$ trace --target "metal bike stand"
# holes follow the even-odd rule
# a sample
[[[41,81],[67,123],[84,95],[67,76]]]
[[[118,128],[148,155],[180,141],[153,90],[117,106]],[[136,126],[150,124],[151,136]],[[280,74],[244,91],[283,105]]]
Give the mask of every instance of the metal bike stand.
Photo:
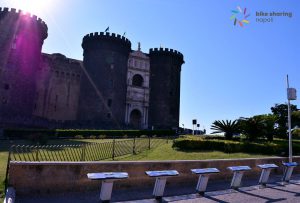
[[[227,168],[232,171],[233,172],[234,172],[231,183],[230,187],[233,189],[238,189],[240,187],[242,178],[244,174],[245,171],[251,170],[252,169],[248,166],[232,166]]]
[[[259,184],[265,187],[268,181],[271,170],[275,168],[278,168],[278,166],[274,164],[261,164],[263,165],[258,165],[258,167],[262,169],[259,181]]]
[[[206,192],[207,185],[209,178],[210,174],[215,173],[219,173],[220,171],[216,168],[204,168],[200,169],[191,169],[192,173],[200,175],[197,183],[196,190],[200,195],[204,196],[205,190]]]
[[[156,179],[154,188],[153,192],[153,196],[157,199],[161,199],[163,195],[166,183],[168,177],[173,176],[177,176],[179,175],[178,171],[174,170],[165,170],[163,171],[145,171],[146,174],[150,177],[155,177]]]
[[[99,173],[88,173],[87,176],[89,179],[94,180],[102,180],[102,184],[100,194],[100,200],[103,202],[110,202],[113,186],[114,181],[122,179],[127,179],[128,177],[128,173],[124,172],[103,172]]]
[[[283,182],[289,182],[292,174],[293,173],[293,169],[297,166],[298,166],[298,163],[294,162],[289,162],[285,163],[282,163],[284,167],[284,171],[282,179]]]

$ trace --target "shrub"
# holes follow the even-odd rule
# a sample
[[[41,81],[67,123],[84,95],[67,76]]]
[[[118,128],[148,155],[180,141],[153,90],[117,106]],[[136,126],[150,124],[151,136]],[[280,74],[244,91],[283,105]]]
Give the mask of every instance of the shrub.
[[[37,145],[46,145],[48,141],[48,136],[47,134],[35,133],[30,135],[29,134],[28,138],[31,142],[32,144]]]
[[[105,139],[106,137],[106,135],[99,135],[99,137],[97,138],[101,139]]]
[[[89,136],[90,139],[94,139],[98,138],[94,135]]]
[[[146,135],[141,135],[140,138],[148,138],[148,136]]]
[[[41,129],[24,129],[20,128],[18,129],[4,129],[3,132],[4,132],[4,136],[9,139],[28,139],[35,134],[41,134],[46,135],[50,138],[54,138],[56,137],[55,132],[55,130]]]
[[[145,135],[149,136],[156,135],[159,137],[169,136],[173,136],[176,135],[175,131],[171,130],[93,130],[71,129],[23,129],[19,128],[21,129],[4,129],[4,136],[5,136],[9,139],[25,139],[32,134],[37,133],[47,134],[50,138],[76,138],[77,135],[81,135],[85,137],[89,137],[89,136],[97,134],[101,135],[105,135],[105,138],[109,137],[122,138],[125,134],[129,137],[138,137],[141,135]]]
[[[261,143],[255,142],[243,141],[237,142],[239,141],[219,140],[208,139],[202,138],[196,138],[189,137],[185,138],[181,138],[175,139],[173,143],[173,147],[182,150],[197,150],[206,151],[210,150],[217,151],[221,151],[227,153],[235,153],[240,152],[256,154],[277,155],[288,154],[288,143],[283,141],[273,142],[259,142]],[[293,144],[293,150],[295,155],[300,153],[300,144]]]
[[[300,139],[300,129],[296,129],[292,131],[293,140],[294,139]]]
[[[81,135],[77,135],[73,138],[78,139],[83,139],[85,138]]]

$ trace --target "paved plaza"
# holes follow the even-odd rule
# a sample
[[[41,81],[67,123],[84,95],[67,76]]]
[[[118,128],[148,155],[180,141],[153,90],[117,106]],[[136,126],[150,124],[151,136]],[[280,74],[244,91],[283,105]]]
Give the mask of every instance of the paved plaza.
[[[217,202],[226,203],[230,203],[234,202],[238,203],[253,202],[257,203],[268,202],[300,202],[300,175],[293,175],[292,180],[289,184],[283,185],[280,181],[282,176],[273,176],[270,180],[270,184],[267,185],[267,188],[262,188],[257,185],[257,179],[249,179],[245,178],[243,185],[239,190],[228,189],[230,184],[229,180],[223,181],[217,181],[211,180],[208,185],[208,192],[203,197],[195,193],[195,185],[175,186],[166,186],[165,193],[165,197],[160,201],[155,200],[152,196],[152,188],[145,188],[125,190],[113,190],[112,198],[112,202],[141,203],[166,202],[183,203],[194,203],[198,202],[209,203]],[[17,195],[16,199],[16,203],[88,203],[99,202],[99,194],[100,188],[99,191],[92,191],[84,193],[73,193],[54,195],[48,195],[44,196],[40,195],[35,195],[23,197]],[[100,187],[100,181],[98,186]]]

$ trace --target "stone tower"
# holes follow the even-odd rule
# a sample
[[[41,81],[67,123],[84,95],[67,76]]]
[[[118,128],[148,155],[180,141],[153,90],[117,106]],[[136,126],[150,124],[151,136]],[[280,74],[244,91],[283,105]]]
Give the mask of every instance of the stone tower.
[[[83,61],[85,72],[82,77],[79,104],[79,109],[78,116],[79,120],[89,122],[97,126],[101,125],[107,128],[111,126],[120,126],[124,124],[126,106],[127,72],[127,66],[129,54],[131,50],[131,42],[126,38],[114,33],[104,32],[87,34],[83,39],[82,45],[83,51]]]
[[[47,26],[41,19],[36,16],[32,16],[29,14],[25,14],[21,11],[16,11],[16,9],[0,8],[0,87],[0,116],[12,116],[16,118],[16,116],[25,117],[30,117],[35,107],[36,93],[36,72],[40,66],[41,56],[41,51],[44,40],[47,38]]]
[[[155,129],[163,129],[178,128],[179,124],[180,96],[180,81],[181,65],[184,63],[183,56],[180,52],[172,49],[155,48],[149,50],[151,72],[150,77],[150,95],[149,118],[149,126]]]

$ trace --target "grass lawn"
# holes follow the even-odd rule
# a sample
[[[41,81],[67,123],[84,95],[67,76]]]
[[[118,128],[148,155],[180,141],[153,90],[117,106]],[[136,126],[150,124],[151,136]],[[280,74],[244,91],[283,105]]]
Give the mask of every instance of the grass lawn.
[[[200,152],[194,151],[179,151],[175,149],[172,148],[172,143],[168,143],[157,147],[157,148],[142,152],[136,155],[128,155],[120,157],[115,158],[115,160],[125,161],[128,160],[134,160],[132,161],[141,160],[196,160],[217,159],[223,159],[244,158],[266,157],[266,155],[257,155],[242,153],[234,153],[230,154],[217,151],[205,151],[207,152],[199,151]]]

